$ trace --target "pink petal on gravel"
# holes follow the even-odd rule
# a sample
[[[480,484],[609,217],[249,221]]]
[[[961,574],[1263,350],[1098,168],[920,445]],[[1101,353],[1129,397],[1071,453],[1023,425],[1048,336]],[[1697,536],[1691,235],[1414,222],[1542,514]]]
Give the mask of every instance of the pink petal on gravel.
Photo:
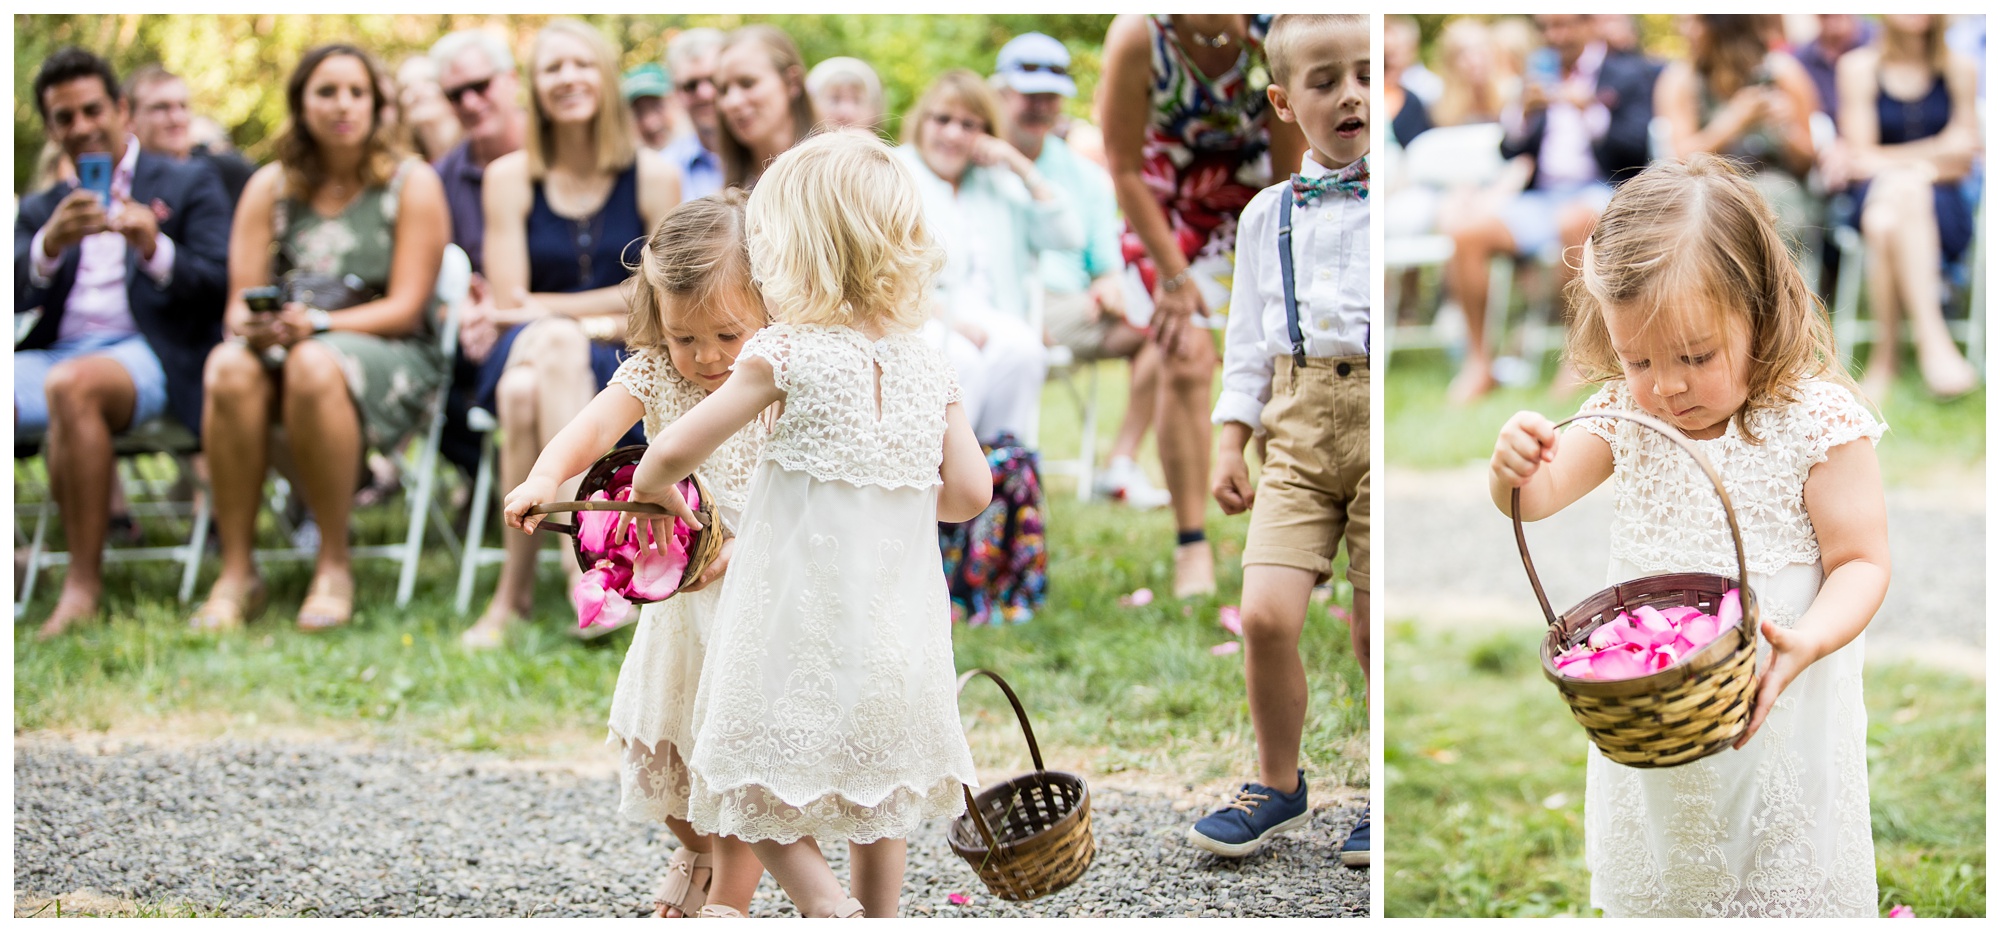
[[[963,893],[953,892],[948,895],[947,900],[953,905],[965,905],[970,902],[970,898]]]
[[[1226,605],[1219,608],[1219,624],[1234,635],[1242,637],[1242,626],[1238,606]]]
[[[1237,641],[1228,641],[1213,646],[1210,650],[1211,654],[1217,656],[1224,656],[1237,653],[1241,650],[1241,643]]]

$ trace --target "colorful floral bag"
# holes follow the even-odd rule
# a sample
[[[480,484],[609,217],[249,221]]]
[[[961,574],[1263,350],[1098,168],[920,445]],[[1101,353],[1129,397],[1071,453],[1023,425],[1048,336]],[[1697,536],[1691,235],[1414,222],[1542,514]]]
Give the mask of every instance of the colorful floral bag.
[[[985,449],[994,484],[992,503],[971,522],[940,524],[940,546],[954,611],[970,624],[1025,623],[1046,600],[1047,555],[1044,538],[1044,499],[1039,480],[1038,457],[1007,432]]]

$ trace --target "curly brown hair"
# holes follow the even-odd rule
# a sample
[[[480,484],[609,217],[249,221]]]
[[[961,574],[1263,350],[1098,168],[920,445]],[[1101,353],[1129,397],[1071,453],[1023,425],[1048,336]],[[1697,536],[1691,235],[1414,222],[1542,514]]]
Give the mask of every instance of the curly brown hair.
[[[333,43],[309,49],[290,75],[286,88],[287,119],[279,133],[275,155],[283,167],[288,196],[308,200],[327,177],[318,147],[304,123],[304,97],[312,75],[322,63],[336,56],[349,56],[361,62],[369,74],[372,97],[371,121],[360,169],[363,186],[385,185],[392,177],[404,153],[391,128],[384,125],[384,112],[391,98],[388,79],[379,62],[362,49],[347,43]]]
[[[1699,314],[1727,315],[1740,322],[1749,340],[1748,402],[1734,417],[1743,436],[1756,443],[1746,420],[1750,411],[1797,402],[1795,387],[1813,377],[1852,387],[1854,383],[1840,363],[1829,320],[1792,260],[1790,243],[1780,234],[1773,209],[1736,164],[1725,158],[1698,153],[1683,160],[1662,160],[1619,187],[1582,250],[1578,273],[1566,292],[1576,314],[1567,339],[1566,356],[1587,381],[1602,382],[1625,377],[1623,366],[1611,344],[1604,318],[1607,311],[1643,313],[1646,327]]]

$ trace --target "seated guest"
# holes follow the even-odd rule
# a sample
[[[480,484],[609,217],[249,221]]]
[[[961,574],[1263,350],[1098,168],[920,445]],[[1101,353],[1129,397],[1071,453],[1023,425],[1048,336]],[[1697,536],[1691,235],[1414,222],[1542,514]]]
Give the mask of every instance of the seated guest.
[[[681,179],[681,198],[683,202],[714,193],[722,188],[722,166],[719,156],[719,121],[716,104],[720,92],[714,79],[718,54],[726,37],[722,32],[708,27],[681,31],[668,43],[665,53],[666,66],[677,102],[685,113],[693,130],[672,140],[662,152],[666,160],[679,172]]]
[[[189,91],[183,79],[156,65],[146,65],[137,70],[127,79],[125,93],[132,116],[131,129],[144,151],[177,159],[207,164],[216,171],[228,194],[231,211],[256,166],[231,148],[195,138],[196,118],[191,111]]]
[[[1077,155],[1067,141],[1053,132],[1062,116],[1062,100],[1076,94],[1068,50],[1056,38],[1032,32],[1013,39],[998,52],[996,76],[1008,141],[1031,161],[1077,215],[1084,235],[1082,250],[1044,250],[1038,263],[1044,292],[1044,328],[1049,339],[1068,348],[1078,360],[1131,359],[1131,402],[1112,447],[1109,468],[1099,477],[1101,490],[1115,499],[1143,507],[1160,507],[1169,501],[1165,491],[1152,487],[1134,461],[1151,422],[1152,402],[1157,395],[1159,352],[1142,331],[1126,321],[1122,255],[1119,242],[1123,227],[1107,171]]]
[[[669,92],[668,76],[658,64],[648,62],[627,70],[621,78],[621,91],[630,109],[636,136],[635,141],[640,148],[657,153],[663,151],[670,142],[671,120],[666,98]]]
[[[345,624],[353,614],[354,584],[346,529],[366,450],[390,451],[415,429],[446,375],[434,332],[434,286],[449,231],[441,185],[431,167],[403,152],[383,122],[388,82],[373,59],[355,46],[333,43],[307,51],[285,85],[288,120],[276,143],[277,160],[252,177],[231,227],[226,329],[231,337],[208,354],[202,427],[214,489],[215,530],[222,550],[220,573],[190,624],[198,631],[234,630],[262,610],[266,595],[252,552],[275,424],[281,427],[297,487],[322,533],[310,586],[296,617],[301,630],[319,631]],[[253,312],[244,292],[272,284],[285,293],[276,312]]]
[[[715,82],[719,120],[718,148],[724,185],[751,191],[771,161],[810,134],[818,121],[804,83],[806,71],[796,43],[783,30],[766,24],[752,24],[729,32],[717,52]]]
[[[418,155],[428,162],[436,162],[458,142],[460,126],[441,90],[439,68],[427,55],[414,55],[405,60],[399,68],[396,79],[397,107],[402,124],[407,128]]]
[[[1469,220],[1454,231],[1455,253],[1446,268],[1446,279],[1463,312],[1467,327],[1465,359],[1448,392],[1453,402],[1470,402],[1496,386],[1484,332],[1489,263],[1495,255],[1533,255],[1554,244],[1567,249],[1584,243],[1616,184],[1641,170],[1647,162],[1653,91],[1653,66],[1637,55],[1612,53],[1598,37],[1596,22],[1589,15],[1551,14],[1534,17],[1547,45],[1530,55],[1520,101],[1502,120],[1508,131],[1501,144],[1502,157],[1533,156],[1534,172],[1525,191],[1498,210]],[[1571,266],[1559,262],[1557,273],[1567,278]]]
[[[527,114],[519,102],[519,86],[513,54],[505,42],[487,30],[471,29],[450,33],[433,44],[428,53],[438,69],[440,90],[462,129],[460,142],[436,162],[451,221],[451,242],[463,249],[474,271],[469,299],[460,312],[459,351],[453,371],[440,452],[468,474],[476,469],[481,440],[466,424],[477,387],[479,364],[489,356],[501,330],[493,316],[494,304],[482,271],[485,218],[482,197],[486,168],[497,158],[520,149],[527,134]]]
[[[241,191],[258,166],[237,149],[222,125],[212,117],[196,113],[191,117],[189,130],[193,146],[189,158],[208,160],[220,173],[225,189],[229,192],[232,205],[240,200]]]
[[[200,430],[202,361],[220,337],[230,205],[218,179],[209,169],[143,151],[127,130],[130,109],[110,65],[87,51],[67,47],[44,60],[33,83],[34,99],[48,135],[73,164],[85,156],[110,159],[110,204],[68,180],[22,200],[15,220],[14,303],[17,312],[40,307],[42,315],[13,353],[14,420],[17,437],[44,432],[47,462],[70,553],[62,594],[37,636],[51,637],[97,613],[101,591],[101,559],[114,473],[112,435],[169,412],[191,430]]]
[[[884,98],[880,80],[874,69],[861,59],[843,56],[823,60],[806,75],[806,87],[816,111],[827,128],[855,127],[871,132],[877,131],[884,116]]]
[[[977,438],[989,444],[1006,432],[1025,441],[1037,412],[1047,363],[1042,335],[1028,327],[1038,255],[1047,250],[1080,250],[1084,242],[1076,211],[1026,156],[993,132],[1002,132],[997,99],[985,82],[969,70],[954,69],[937,78],[902,123],[906,143],[895,151],[912,170],[924,199],[926,221],[948,259],[935,284],[942,319],[962,339],[944,340],[942,328],[933,328],[964,383],[965,407]]]
[[[646,236],[679,200],[678,175],[662,158],[637,150],[629,113],[619,94],[616,50],[598,29],[576,20],[557,19],[538,31],[529,60],[531,117],[525,146],[494,161],[484,182],[485,272],[492,285],[495,321],[505,327],[478,374],[477,403],[497,415],[502,437],[499,453],[501,488],[512,488],[526,478],[543,447],[606,385],[618,366],[628,308],[622,286]],[[501,575],[488,610],[462,635],[461,644],[476,650],[500,645],[508,625],[532,611],[536,552],[546,535],[507,534]],[[635,427],[621,444],[644,444],[644,434]]]

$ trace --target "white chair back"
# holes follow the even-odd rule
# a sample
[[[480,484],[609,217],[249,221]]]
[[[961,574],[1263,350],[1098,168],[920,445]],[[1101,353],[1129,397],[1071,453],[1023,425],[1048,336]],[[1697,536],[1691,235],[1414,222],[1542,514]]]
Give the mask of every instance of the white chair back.
[[[1479,123],[1431,129],[1417,136],[1402,153],[1400,168],[1408,183],[1444,188],[1466,185],[1485,185],[1499,176],[1505,164],[1498,149],[1505,133],[1499,123]]]

